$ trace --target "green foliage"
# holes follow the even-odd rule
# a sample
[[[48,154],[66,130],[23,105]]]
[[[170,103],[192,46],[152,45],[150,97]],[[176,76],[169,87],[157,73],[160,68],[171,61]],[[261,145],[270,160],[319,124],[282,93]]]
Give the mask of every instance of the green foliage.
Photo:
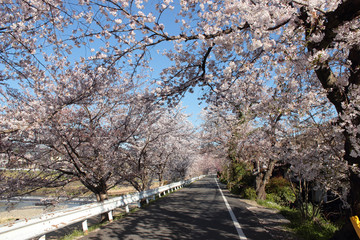
[[[301,213],[299,210],[287,208],[288,207],[283,207],[280,212],[284,216],[291,221],[288,227],[293,230],[296,234],[298,236],[305,240],[311,240],[315,239],[320,240],[325,240],[330,239],[333,235],[339,228],[339,227],[327,221],[320,217],[316,218],[314,221],[308,220],[303,220]]]
[[[266,186],[267,200],[280,204],[280,205],[289,206],[289,204],[295,201],[296,197],[292,189],[291,188],[290,182],[286,179],[282,177],[274,177],[276,178],[271,178],[269,182]]]
[[[251,187],[247,187],[243,192],[243,197],[247,199],[254,200],[257,198],[256,191],[255,189]]]
[[[228,182],[227,187],[230,191],[232,193],[236,195],[240,195],[242,192],[241,186],[235,182]]]
[[[289,209],[289,203],[296,201],[296,196],[294,192],[291,188],[291,185],[289,181],[282,177],[275,177],[270,180],[266,187],[267,196],[265,201],[256,201],[260,204],[267,207],[274,208],[278,209],[282,215],[286,217],[291,222],[288,227],[299,237],[304,240],[311,240],[315,239],[320,240],[326,240],[332,237],[335,232],[339,227],[329,221],[325,220],[317,210],[316,206],[315,206],[310,203],[304,204],[299,207],[299,209]],[[304,219],[304,211],[308,213],[309,216],[313,216],[312,218],[306,217]]]
[[[251,187],[254,185],[254,181],[255,179],[253,175],[251,169],[252,171],[251,166],[245,163],[241,162],[232,162],[229,166],[225,167],[222,173],[221,174],[220,181],[223,183],[227,184],[227,188],[234,194],[241,195],[245,195],[245,193],[244,192],[246,188]]]
[[[72,240],[76,238],[84,235],[83,231],[79,230],[74,230],[74,231],[68,234],[63,237],[59,238],[61,240]]]
[[[257,199],[256,201],[258,204],[268,208],[271,208],[280,210],[284,207],[272,201],[268,200],[261,200]]]
[[[247,170],[245,174],[243,176],[241,180],[241,185],[245,187],[245,186],[252,187],[252,189],[255,185],[255,177],[252,172],[251,170]]]
[[[271,178],[269,182],[266,187],[266,190],[271,192],[271,191],[275,192],[280,190],[281,188],[286,187],[290,187],[290,182],[286,179],[280,176],[281,177],[275,177]]]
[[[288,204],[295,202],[296,196],[291,187],[291,183],[286,179],[282,177],[273,177],[269,182],[266,187],[267,196],[265,201],[256,201],[260,204],[267,207],[278,209],[285,217],[291,221],[288,227],[299,237],[304,240],[311,240],[315,239],[320,240],[328,240],[337,231],[339,227],[323,219],[320,214],[314,214],[315,218],[311,219],[304,219],[302,216],[302,211],[299,209],[290,209]],[[232,163],[229,167],[222,172],[220,181],[227,184],[228,189],[233,193],[239,194],[241,197],[254,200],[256,199],[256,192],[254,188],[253,189],[255,178],[252,174],[251,168],[244,163]],[[315,210],[311,205],[306,205],[309,213]]]
[[[228,184],[227,183],[226,177],[225,179],[222,175],[219,179],[220,182],[224,184]]]
[[[267,202],[277,203],[275,204],[281,204],[282,201],[281,200],[280,196],[276,195],[278,194],[272,193],[267,193],[266,197],[266,201],[264,201],[264,202],[268,201]]]
[[[84,236],[84,232],[81,230],[79,230],[77,229],[64,236],[59,238],[61,240],[72,240],[77,239],[82,236]],[[110,223],[107,221],[99,223],[97,223],[92,225],[88,227],[88,232],[90,232],[94,231],[99,228],[108,224]],[[128,213],[120,213],[115,215],[113,220],[116,221],[122,219],[128,215]],[[138,208],[131,208],[129,213],[133,213],[138,211],[140,209]]]

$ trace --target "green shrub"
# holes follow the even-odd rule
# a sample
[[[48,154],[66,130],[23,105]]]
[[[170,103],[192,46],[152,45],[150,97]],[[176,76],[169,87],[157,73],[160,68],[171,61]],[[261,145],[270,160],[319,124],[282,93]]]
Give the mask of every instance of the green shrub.
[[[248,170],[243,176],[241,180],[241,185],[244,187],[254,187],[255,183],[255,178],[257,178],[253,174],[251,170]]]
[[[267,199],[267,200],[275,202],[282,205],[288,206],[288,205],[296,200],[296,197],[292,189],[289,181],[282,177],[274,177],[273,179],[272,177],[266,187]]]
[[[271,178],[269,182],[266,187],[267,190],[270,190],[275,191],[280,188],[285,187],[289,187],[291,186],[289,181],[286,179],[280,176],[279,177],[275,177]]]
[[[221,173],[220,176],[220,180],[221,182],[226,184],[228,189],[231,193],[243,196],[246,194],[244,192],[246,188],[254,186],[255,178],[252,173],[252,170],[251,165],[241,162],[233,162],[228,166],[224,167],[224,169]]]
[[[220,177],[219,180],[221,183],[226,184],[227,184],[227,182],[226,178],[222,177]]]
[[[280,210],[284,207],[272,201],[268,200],[261,200],[257,199],[256,201],[258,204],[268,208],[271,208]]]
[[[236,182],[228,182],[227,187],[231,193],[238,195],[241,194],[241,186]]]
[[[268,193],[266,196],[266,201],[268,201],[272,202],[277,203],[281,202],[281,198],[276,194],[272,193]]]
[[[321,240],[325,240],[330,239],[333,235],[339,228],[339,227],[335,225],[328,221],[327,221],[320,217],[313,221],[307,220],[303,220],[302,216],[300,211],[295,209],[291,209],[283,207],[280,212],[284,216],[291,221],[288,227],[293,230],[296,234],[298,236],[302,239],[307,240],[314,240],[312,239]]]
[[[244,189],[243,193],[243,197],[247,199],[254,200],[256,200],[257,196],[256,194],[256,190],[255,189],[251,187],[248,187]]]

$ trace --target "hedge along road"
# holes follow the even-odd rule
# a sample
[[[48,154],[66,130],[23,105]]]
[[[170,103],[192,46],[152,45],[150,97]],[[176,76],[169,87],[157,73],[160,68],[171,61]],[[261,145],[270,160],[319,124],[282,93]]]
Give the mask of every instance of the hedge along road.
[[[219,184],[214,177],[206,177],[186,187],[158,200],[147,207],[129,215],[122,219],[111,223],[90,234],[80,239],[96,240],[94,239],[124,239],[128,240],[132,239],[199,239],[203,240],[214,239],[230,239],[253,240],[276,239],[279,235],[275,238],[266,229],[254,212],[249,210],[253,207],[233,196],[224,188],[223,184]],[[275,214],[270,214],[264,218],[275,216]]]

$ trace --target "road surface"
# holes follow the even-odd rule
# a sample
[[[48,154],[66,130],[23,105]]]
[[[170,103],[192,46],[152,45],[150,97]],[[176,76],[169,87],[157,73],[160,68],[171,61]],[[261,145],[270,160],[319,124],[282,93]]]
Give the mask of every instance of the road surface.
[[[251,240],[290,239],[286,232],[283,231],[279,225],[283,224],[281,217],[272,211],[254,206],[248,204],[231,195],[214,177],[206,177],[186,187],[156,201],[145,208],[133,213],[122,219],[109,224],[102,228],[82,238],[84,240],[107,240],[120,239],[124,240],[147,239],[197,239],[206,240],[215,239],[219,240],[232,239]]]

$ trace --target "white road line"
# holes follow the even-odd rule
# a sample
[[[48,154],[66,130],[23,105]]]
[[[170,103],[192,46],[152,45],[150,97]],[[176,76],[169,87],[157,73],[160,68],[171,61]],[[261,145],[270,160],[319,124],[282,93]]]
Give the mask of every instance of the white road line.
[[[215,177],[215,181],[222,196],[226,206],[230,214],[232,220],[239,236],[239,239],[242,240],[247,240],[247,239],[244,233],[241,228],[241,227],[234,214],[229,204],[220,187],[216,178]]]

